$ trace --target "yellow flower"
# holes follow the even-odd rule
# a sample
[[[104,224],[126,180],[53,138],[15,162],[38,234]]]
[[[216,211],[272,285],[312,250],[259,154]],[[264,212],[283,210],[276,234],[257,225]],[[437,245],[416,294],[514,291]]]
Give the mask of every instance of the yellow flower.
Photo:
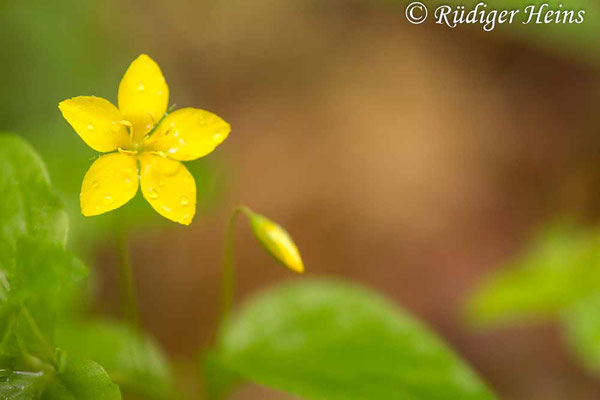
[[[181,161],[190,161],[207,155],[226,139],[230,131],[230,125],[215,114],[195,108],[185,108],[166,114],[169,100],[169,89],[158,65],[148,56],[143,54],[132,62],[121,81],[118,96],[118,108],[106,99],[92,96],[81,96],[60,102],[59,108],[63,116],[88,146],[101,153],[109,153],[98,158],[90,167],[83,180],[80,198],[82,214],[86,216],[98,215],[118,208],[134,197],[140,184],[143,196],[159,214],[178,223],[189,225],[195,213],[196,197],[196,185],[193,177]]]

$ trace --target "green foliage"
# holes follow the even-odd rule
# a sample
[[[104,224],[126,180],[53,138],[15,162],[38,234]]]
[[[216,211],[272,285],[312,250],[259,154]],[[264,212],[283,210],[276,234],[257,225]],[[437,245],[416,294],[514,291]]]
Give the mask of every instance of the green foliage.
[[[86,268],[65,249],[67,226],[66,215],[61,203],[52,189],[45,167],[37,154],[20,138],[5,134],[0,136],[0,192],[4,195],[0,207],[0,399],[39,399],[116,400],[121,398],[118,388],[99,365],[91,361],[80,360],[54,348],[52,336],[58,314],[64,311],[78,283],[86,274]]]
[[[3,200],[0,204],[0,216],[3,228],[0,232],[0,256],[4,260],[5,268],[14,268],[18,238],[27,236],[37,240],[64,245],[66,240],[67,226],[67,218],[61,202],[51,188],[48,174],[39,156],[22,140],[14,136],[4,134],[0,136],[0,189],[3,194]]]
[[[218,353],[213,350],[208,350],[203,356],[202,363],[203,361],[202,370],[204,376],[205,388],[205,392],[209,400],[217,400],[226,398],[234,387],[242,381],[239,375],[224,366],[219,357]]]
[[[42,400],[120,400],[121,398],[119,387],[113,383],[106,372],[101,366],[94,362],[89,360],[81,360],[59,352],[58,357],[58,365],[56,377],[50,381],[43,395]]]
[[[4,369],[0,371],[0,395],[3,400],[28,400],[40,398],[46,383],[46,378],[43,374],[26,372],[16,372]]]
[[[543,231],[534,241],[530,249],[510,265],[495,272],[474,294],[469,300],[467,305],[468,315],[472,322],[479,325],[486,325],[524,321],[554,319],[563,323],[567,343],[574,353],[589,370],[600,374],[600,232],[596,229],[588,229],[560,226],[554,226]]]
[[[53,317],[64,306],[74,286],[87,273],[82,264],[64,249],[67,230],[66,214],[58,198],[51,188],[47,172],[38,155],[23,141],[15,136],[0,135],[0,190],[3,194],[3,200],[0,205],[0,335],[3,339],[0,345],[0,350],[15,347],[7,343],[12,343],[20,336],[38,336],[51,334]],[[33,335],[29,319],[33,319],[40,332]]]
[[[433,334],[413,318],[372,292],[346,284],[329,282],[304,282],[279,286],[262,294],[249,303],[225,325],[219,336],[218,352],[220,361],[225,369],[237,373],[245,379],[311,399],[343,400],[386,399],[466,400],[493,399],[493,395],[471,370],[460,360]]]
[[[174,390],[170,368],[162,352],[152,339],[133,329],[128,326],[111,321],[98,320],[85,323],[77,323],[61,324],[58,329],[56,337],[56,342],[59,347],[66,349],[69,353],[82,358],[94,360],[102,365],[114,381],[121,387],[124,392],[156,399],[172,399]]]
[[[593,296],[585,299],[578,303],[571,309],[566,312],[563,319],[564,323],[566,340],[570,347],[588,369],[600,375],[600,292]]]
[[[600,234],[595,230],[584,230],[562,226],[554,226],[545,230],[536,238],[528,251],[507,266],[493,273],[470,298],[467,306],[468,316],[473,323],[483,325],[534,318],[539,319],[552,317],[569,307],[580,299],[600,290]]]

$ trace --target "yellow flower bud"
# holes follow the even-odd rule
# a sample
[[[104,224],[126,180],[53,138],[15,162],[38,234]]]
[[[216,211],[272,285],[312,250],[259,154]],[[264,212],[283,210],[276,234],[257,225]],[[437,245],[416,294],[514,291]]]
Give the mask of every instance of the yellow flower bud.
[[[259,214],[247,210],[246,214],[250,220],[252,230],[255,236],[267,251],[279,262],[290,269],[298,273],[303,273],[304,269],[303,263],[298,250],[290,235],[279,225],[267,218]]]

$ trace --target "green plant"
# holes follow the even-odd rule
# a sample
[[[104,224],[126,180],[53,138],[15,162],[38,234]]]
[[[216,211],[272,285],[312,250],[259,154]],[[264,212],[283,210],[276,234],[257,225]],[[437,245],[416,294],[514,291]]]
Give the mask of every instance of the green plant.
[[[296,273],[304,273],[304,263],[292,238],[280,225],[242,205],[234,210],[226,235],[223,258],[222,303],[220,317],[212,345],[200,352],[207,399],[222,399],[241,381],[255,382],[311,399],[334,400],[370,399],[481,400],[494,399],[493,394],[461,360],[418,321],[369,290],[339,282],[303,280],[264,291],[238,312],[232,312],[234,293],[234,230],[238,215],[246,218],[258,242],[283,266]],[[187,392],[178,393],[168,357],[143,329],[138,314],[134,282],[128,250],[127,221],[116,213],[113,235],[120,255],[120,273],[124,321],[89,316],[82,306],[87,268],[65,248],[68,234],[67,214],[51,183],[41,158],[20,138],[7,134],[0,136],[0,191],[4,196],[0,204],[0,398],[5,399],[71,399],[110,400],[125,397],[156,399],[186,398]],[[118,109],[105,99],[85,95],[61,102],[60,111],[77,133],[92,149],[108,153],[95,160],[84,179],[80,197],[82,214],[92,217],[119,208],[135,197],[139,184],[144,198],[162,217],[189,226],[195,213],[196,187],[194,177],[179,161],[188,161],[207,155],[228,136],[230,126],[214,114],[191,108],[168,112],[168,88],[157,64],[144,54],[132,63],[120,84]]]
[[[0,190],[5,194],[0,206],[0,358],[0,397],[4,399],[120,399],[121,395],[155,399],[178,398],[169,360],[156,343],[136,325],[103,318],[91,319],[76,306],[83,290],[87,268],[65,248],[68,226],[65,212],[49,181],[44,165],[38,155],[21,138],[7,134],[0,136]],[[237,312],[224,311],[212,348],[202,350],[203,367],[207,399],[221,399],[242,381],[252,381],[312,399],[493,399],[493,395],[468,367],[423,325],[371,291],[341,282],[316,281],[308,279],[275,287],[258,295]],[[272,222],[244,207],[237,210],[247,217],[258,240],[286,267],[294,259],[291,237]],[[225,250],[224,268],[233,271],[233,241],[230,233]],[[233,297],[233,274],[224,274],[224,288],[229,288],[228,305]]]
[[[521,323],[559,321],[564,329],[566,343],[576,357],[593,372],[600,373],[600,233],[597,228],[589,228],[561,223],[554,223],[544,228],[537,234],[527,250],[508,265],[491,274],[470,296],[466,305],[466,315],[471,324],[480,328]]]

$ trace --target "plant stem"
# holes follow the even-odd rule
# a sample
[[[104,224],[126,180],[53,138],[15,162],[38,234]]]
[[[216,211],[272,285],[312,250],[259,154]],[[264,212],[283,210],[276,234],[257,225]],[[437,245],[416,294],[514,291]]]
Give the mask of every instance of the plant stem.
[[[124,222],[120,226],[117,220],[116,231],[116,246],[119,257],[119,273],[120,295],[121,304],[123,316],[129,321],[134,328],[138,328],[140,322],[139,317],[137,300],[128,245],[128,236],[127,229]]]
[[[218,330],[230,314],[234,298],[235,280],[235,265],[234,242],[235,223],[238,214],[243,213],[245,214],[250,211],[244,206],[238,206],[233,211],[228,224],[226,232],[223,255],[222,262],[222,273],[221,296],[221,300],[219,317],[217,327]]]
[[[34,319],[24,304],[21,304],[21,313],[27,322],[30,328],[37,339],[42,345],[47,353],[46,355],[49,359],[54,354],[54,348],[49,342],[45,335],[42,332]]]

